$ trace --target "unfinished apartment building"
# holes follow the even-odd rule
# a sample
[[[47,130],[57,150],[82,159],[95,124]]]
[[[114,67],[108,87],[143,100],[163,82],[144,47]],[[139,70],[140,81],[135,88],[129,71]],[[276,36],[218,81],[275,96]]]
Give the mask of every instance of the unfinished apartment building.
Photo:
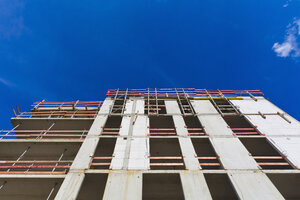
[[[48,102],[43,100],[33,104],[29,112],[23,112],[17,107],[14,111],[15,117],[11,118],[13,129],[1,131],[0,146],[0,199],[9,200],[51,200],[93,200],[104,199],[115,200],[126,199],[130,200],[183,199],[259,199],[263,200],[292,199],[300,199],[300,126],[299,122],[264,98],[260,90],[211,90],[190,88],[156,89],[147,89],[118,89],[108,90],[105,101]]]

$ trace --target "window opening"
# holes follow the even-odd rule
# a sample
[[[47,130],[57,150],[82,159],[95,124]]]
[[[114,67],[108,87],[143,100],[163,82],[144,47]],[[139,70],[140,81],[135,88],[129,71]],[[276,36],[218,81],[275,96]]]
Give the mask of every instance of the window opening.
[[[150,99],[145,100],[145,114],[151,115],[166,114],[166,109],[164,100],[152,99],[148,98]]]
[[[223,117],[225,121],[228,125],[228,127],[232,130],[234,135],[262,135],[257,129],[257,127],[252,125],[244,116],[238,115],[233,115],[229,116],[223,116]]]
[[[102,130],[101,135],[119,135],[120,127],[121,129],[122,116],[108,116],[107,120],[104,127],[103,128],[103,132]]]
[[[300,182],[300,174],[298,173],[293,173],[287,174],[289,173],[283,173],[277,174],[269,173],[271,174],[266,174],[278,190],[286,200],[293,200],[300,199],[300,192],[299,188]]]
[[[293,169],[293,168],[283,155],[281,155],[277,149],[271,145],[269,141],[268,142],[266,138],[239,138],[240,140],[246,148],[251,154],[258,164],[262,169]]]
[[[183,116],[184,122],[185,120],[186,128],[188,131],[188,135],[191,136],[200,136],[207,135],[204,129],[204,128],[200,122],[197,116]]]
[[[176,95],[177,97],[177,101],[182,114],[185,115],[194,115],[195,113],[195,112],[192,105],[191,104],[190,100],[187,98],[189,97],[188,95],[183,88],[179,89],[177,89],[175,88]]]
[[[91,174],[85,174],[85,177],[77,198],[77,200],[102,200],[105,189],[106,184],[108,176],[108,174],[104,173],[93,173]]]
[[[104,137],[100,138],[99,142],[94,155],[93,160],[91,164],[91,168],[96,169],[108,169],[110,168],[116,143],[117,138],[102,138]]]
[[[159,170],[160,169],[166,170],[169,169],[185,169],[185,167],[179,143],[178,138],[150,138],[150,168]]]
[[[180,200],[184,199],[184,195],[182,186],[179,174],[175,174],[170,173],[166,174],[159,174],[153,173],[145,174],[144,172],[143,177],[143,182],[142,199],[145,200],[159,200],[163,199],[174,200]]]
[[[197,159],[199,160],[200,165],[202,169],[223,169],[223,168],[219,159],[211,143],[208,138],[191,138],[194,148],[195,151],[197,155]]]
[[[150,124],[149,131],[150,131],[148,135],[153,136],[175,136],[177,135],[175,127],[172,116],[150,116],[149,119]]]
[[[225,200],[223,199],[230,200],[237,200],[239,199],[228,176],[227,174],[204,174],[209,190],[211,195],[214,200]]]

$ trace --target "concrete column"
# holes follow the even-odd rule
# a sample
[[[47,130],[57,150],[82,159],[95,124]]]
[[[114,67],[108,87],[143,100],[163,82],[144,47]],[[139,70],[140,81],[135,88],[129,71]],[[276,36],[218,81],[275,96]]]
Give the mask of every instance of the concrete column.
[[[207,200],[211,200],[212,198],[210,194],[210,192],[203,174],[201,171],[185,171],[187,172],[182,172],[180,173],[181,181],[184,193],[185,199],[189,200],[200,199]]]
[[[112,100],[106,99],[103,104],[89,131],[86,138],[80,148],[70,168],[70,170],[63,182],[55,198],[57,200],[75,200],[79,192],[82,183],[84,179],[84,170],[89,168],[89,165],[92,160],[93,155],[97,147],[99,140],[99,136],[107,119],[107,115],[109,111],[110,106],[112,105]]]
[[[147,116],[139,115],[136,119],[136,121],[133,127],[133,129],[130,153],[129,158],[129,162],[128,169],[131,170],[145,170],[149,169],[150,162],[149,157],[150,152],[149,143],[149,139],[147,136],[148,132],[149,134],[148,123],[148,118]]]
[[[172,114],[173,119],[175,127],[176,127],[176,131],[179,136],[178,138],[179,142],[186,168],[190,170],[197,170],[201,168],[198,159],[196,158],[196,154],[192,143],[190,138],[188,136],[188,132],[186,128],[184,127],[186,126],[183,117],[181,116],[181,112],[178,104],[176,100],[167,101],[166,99],[165,103],[167,112],[167,114]]]
[[[142,198],[142,172],[134,171],[111,171],[109,174],[104,194],[103,199],[104,200],[118,200],[122,199],[135,200],[141,200]]]
[[[283,200],[284,198],[281,194],[265,174],[261,172],[241,171],[230,171],[228,174],[231,181],[240,199],[247,200],[254,200],[252,199],[261,200]]]

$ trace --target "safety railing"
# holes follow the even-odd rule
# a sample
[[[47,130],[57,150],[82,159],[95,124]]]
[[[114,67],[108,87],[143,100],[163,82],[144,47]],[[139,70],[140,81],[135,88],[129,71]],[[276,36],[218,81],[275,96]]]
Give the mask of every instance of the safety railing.
[[[47,102],[43,100],[43,101],[40,102],[36,102],[32,105],[33,107],[30,112],[21,112],[18,106],[17,105],[16,111],[14,108],[13,111],[16,118],[95,118],[103,103],[103,101],[83,101],[61,102]]]
[[[16,139],[35,140],[83,140],[86,136],[88,132],[88,130],[0,130],[0,140],[7,139]]]
[[[176,129],[174,128],[151,128],[149,129],[150,133],[149,131],[148,136],[176,136],[177,134]]]
[[[285,158],[284,156],[252,156],[256,161],[259,166],[265,169],[273,169],[285,167],[290,168],[292,169],[293,167]]]
[[[20,118],[94,118],[97,116],[98,110],[94,110],[96,111],[45,111],[27,112],[20,112],[18,115],[14,110],[15,117]]]
[[[243,135],[265,135],[263,134],[262,134],[258,131],[256,126],[252,128],[231,128],[229,125],[228,128],[229,128],[233,131],[233,135],[238,135],[236,136]]]
[[[0,174],[66,174],[70,167],[73,161],[67,160],[7,160],[3,161],[4,160],[0,161]]]
[[[93,160],[90,166],[90,168],[95,169],[109,169],[111,165],[111,162],[113,157],[107,157],[103,156],[101,157],[93,157]]]
[[[51,110],[60,109],[73,109],[73,110],[77,109],[82,110],[80,109],[95,108],[100,108],[103,103],[103,101],[82,101],[76,100],[78,101],[60,102],[48,102],[44,100],[42,100],[38,102],[34,102],[32,106],[33,108],[33,110],[44,109],[53,109]]]
[[[200,157],[197,157],[197,158],[199,161],[201,168],[205,169],[209,169],[213,168],[213,169],[217,168],[221,168],[221,164],[218,157],[214,156],[215,157],[208,156],[206,157],[204,156]]]
[[[120,129],[122,127],[118,128],[109,128],[101,127],[103,128],[103,132],[102,130],[101,135],[119,135]]]
[[[161,108],[165,108],[165,105],[158,105],[152,104],[148,105],[146,104],[144,109],[146,114],[162,114],[164,113],[160,113],[164,110]]]
[[[205,133],[204,128],[205,127],[201,128],[190,128],[186,126],[184,127],[186,128],[188,132],[188,136],[200,136],[209,135]]]
[[[146,89],[112,89],[108,90],[106,96],[111,97],[116,97],[114,96],[121,97],[133,96],[156,97],[154,96],[161,97],[176,97],[180,96],[195,97],[206,97],[210,96],[215,97],[229,97],[248,96],[252,97],[259,96],[263,96],[263,93],[259,90],[209,90],[205,89],[187,88],[164,88],[160,89],[156,88],[148,88]]]
[[[185,169],[185,165],[182,156],[154,156],[156,157],[151,156],[149,157],[150,161],[150,169],[152,169],[159,168],[159,169],[163,168],[170,169],[170,168],[175,169]]]

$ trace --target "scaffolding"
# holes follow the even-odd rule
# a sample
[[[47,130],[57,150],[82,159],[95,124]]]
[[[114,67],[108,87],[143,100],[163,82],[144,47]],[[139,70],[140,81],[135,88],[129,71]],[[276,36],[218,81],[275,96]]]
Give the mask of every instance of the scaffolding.
[[[193,99],[197,98],[206,97],[206,99],[211,97],[214,98],[221,98],[225,97],[229,98],[232,97],[237,98],[235,97],[251,96],[249,97],[254,98],[257,96],[263,96],[263,93],[259,90],[209,90],[205,89],[187,88],[164,88],[160,89],[156,88],[148,88],[144,89],[111,89],[107,91],[106,96],[109,97],[121,97],[125,98],[129,96],[143,97],[166,98],[176,98]]]
[[[189,88],[148,88],[144,89],[120,89],[108,90],[106,101],[83,101],[49,102],[42,100],[34,103],[29,112],[21,112],[18,106],[14,111],[15,117],[11,119],[13,126],[12,130],[0,130],[0,199],[19,192],[12,183],[27,185],[23,181],[27,179],[47,180],[46,186],[37,184],[32,180],[28,183],[44,192],[37,199],[54,199],[61,200],[70,198],[75,199],[142,199],[197,199],[201,196],[205,199],[236,199],[251,198],[256,191],[261,199],[281,199],[281,190],[286,190],[285,184],[289,181],[283,180],[279,175],[296,175],[290,186],[294,190],[300,183],[299,160],[295,155],[299,133],[295,133],[298,125],[293,118],[277,108],[272,110],[270,103],[265,101],[261,90],[213,90]],[[282,196],[287,199],[300,199],[300,193],[289,195],[284,191]],[[259,108],[245,112],[247,106],[253,104]],[[29,192],[20,194],[23,199],[30,198],[30,190],[26,188]],[[271,126],[267,123],[274,120],[275,125]],[[281,134],[284,128],[286,135]],[[269,176],[274,176],[272,182]]]
[[[17,110],[13,109],[15,117],[18,118],[95,118],[103,103],[103,101],[83,101],[59,102],[48,102],[44,100],[39,101],[41,102],[36,102],[32,105],[31,106],[33,107],[30,112],[21,112],[19,108],[19,106],[18,105],[16,109]]]

